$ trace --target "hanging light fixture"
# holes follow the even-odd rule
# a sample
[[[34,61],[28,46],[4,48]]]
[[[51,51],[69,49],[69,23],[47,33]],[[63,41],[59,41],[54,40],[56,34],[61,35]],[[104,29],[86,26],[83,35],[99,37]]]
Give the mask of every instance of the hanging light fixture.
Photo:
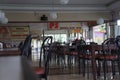
[[[5,13],[1,11],[0,12],[0,19],[5,17]]]
[[[57,19],[57,13],[55,12],[51,12],[50,15],[52,19]]]
[[[98,24],[100,25],[104,23],[104,19],[103,18],[99,18],[97,21],[97,25]]]
[[[68,4],[69,0],[60,0],[60,4]]]
[[[8,17],[7,19],[6,17],[2,19],[1,22],[3,24],[7,24],[8,22]]]
[[[9,23],[8,22],[8,18],[6,18],[5,13],[2,11],[0,11],[0,23],[5,24]]]
[[[50,17],[53,19],[57,19],[57,14],[58,13],[54,12],[54,0],[52,2],[52,4],[53,12],[50,13]]]

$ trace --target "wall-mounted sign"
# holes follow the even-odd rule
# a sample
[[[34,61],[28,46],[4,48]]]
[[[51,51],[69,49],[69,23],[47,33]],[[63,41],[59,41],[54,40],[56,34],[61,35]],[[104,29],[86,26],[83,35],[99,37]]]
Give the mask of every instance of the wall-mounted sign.
[[[50,22],[49,25],[49,29],[59,29],[59,23],[57,22]]]
[[[27,36],[29,33],[29,27],[10,27],[11,36]]]
[[[73,33],[82,33],[84,31],[81,29],[75,29],[74,28]]]
[[[28,34],[29,36],[29,27],[25,26],[26,27],[15,27],[5,26],[1,26],[0,29],[0,40],[17,40],[15,39],[20,40],[18,39],[22,40],[20,39],[25,39]]]
[[[81,27],[81,23],[79,22],[66,22],[64,23],[60,23],[60,27],[63,28],[61,27],[72,28]]]

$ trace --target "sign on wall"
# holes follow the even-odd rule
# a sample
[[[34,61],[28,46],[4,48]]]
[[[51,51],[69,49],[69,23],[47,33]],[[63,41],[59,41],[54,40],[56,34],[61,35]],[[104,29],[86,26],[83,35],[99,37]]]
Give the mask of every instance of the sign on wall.
[[[13,27],[15,26],[11,27],[10,26],[6,27],[3,27],[5,26],[1,27],[0,28],[0,40],[9,40],[7,39],[12,40],[16,39],[14,40],[19,39],[17,40],[21,39],[25,39],[26,36],[29,35],[29,27],[25,26],[26,27]]]
[[[29,28],[27,27],[10,27],[11,36],[13,37],[16,36],[27,36],[29,33]]]
[[[60,29],[59,24],[58,22],[50,22],[49,25],[49,29]]]

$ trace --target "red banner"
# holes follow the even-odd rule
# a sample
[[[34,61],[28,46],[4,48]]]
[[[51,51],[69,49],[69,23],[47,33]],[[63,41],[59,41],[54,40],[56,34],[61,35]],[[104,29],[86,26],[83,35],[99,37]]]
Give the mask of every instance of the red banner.
[[[58,22],[50,22],[49,25],[49,29],[59,29],[59,27]]]

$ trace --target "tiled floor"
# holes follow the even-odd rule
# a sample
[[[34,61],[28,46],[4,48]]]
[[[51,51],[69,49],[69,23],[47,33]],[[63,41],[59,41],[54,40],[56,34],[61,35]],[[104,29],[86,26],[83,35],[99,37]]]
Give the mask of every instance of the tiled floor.
[[[50,68],[49,77],[48,75],[48,80],[93,80],[93,76],[90,71],[88,75],[88,73],[86,73],[84,78],[82,73],[80,74],[79,75],[78,68],[77,67],[73,67],[71,68]],[[115,79],[112,78],[112,74],[110,73],[107,74],[107,79],[105,80],[116,80],[120,80],[120,76],[117,72],[116,74],[114,78]],[[103,73],[100,74],[102,75],[98,78],[96,79],[99,80],[104,80]]]
[[[86,73],[84,78],[82,74],[83,73],[79,74],[78,69],[77,67],[73,67],[71,68],[50,68],[49,77],[48,75],[48,80],[93,80],[93,75],[92,75],[90,70],[89,74],[87,73]],[[112,78],[112,74],[110,73],[107,74],[107,79],[105,80],[116,80],[120,80],[120,76],[117,72],[116,74],[114,78],[115,79]],[[98,78],[96,79],[99,80],[104,80],[103,73],[100,74],[102,75]]]
[[[81,76],[83,75],[75,74],[68,74],[66,75],[50,75],[48,76],[48,80],[93,80],[92,75],[90,75],[89,79],[86,75],[86,77]],[[118,75],[116,75],[114,79],[109,75],[108,75],[106,80],[120,80],[120,76]],[[101,77],[96,80],[105,80],[103,79],[105,78]]]
[[[52,75],[48,76],[48,80],[84,80],[83,77],[82,79],[80,75],[73,74],[69,74],[71,75]]]
[[[90,70],[89,68],[89,79],[87,73],[85,77],[84,78],[82,74],[79,74],[78,66],[77,65],[79,64],[74,64],[74,62],[71,66],[71,67],[67,65],[61,64],[62,65],[57,65],[53,63],[52,62],[49,66],[49,71],[48,80],[93,80],[93,78],[91,77],[93,77],[91,73],[91,68],[89,64],[89,66]],[[120,80],[120,75],[116,74],[114,79],[112,79],[112,77],[110,73],[108,74],[107,75],[107,79],[105,80]],[[103,73],[100,78],[97,78],[97,80],[104,80]],[[33,66],[34,65],[35,66],[39,66],[37,64],[39,63],[34,62]]]

